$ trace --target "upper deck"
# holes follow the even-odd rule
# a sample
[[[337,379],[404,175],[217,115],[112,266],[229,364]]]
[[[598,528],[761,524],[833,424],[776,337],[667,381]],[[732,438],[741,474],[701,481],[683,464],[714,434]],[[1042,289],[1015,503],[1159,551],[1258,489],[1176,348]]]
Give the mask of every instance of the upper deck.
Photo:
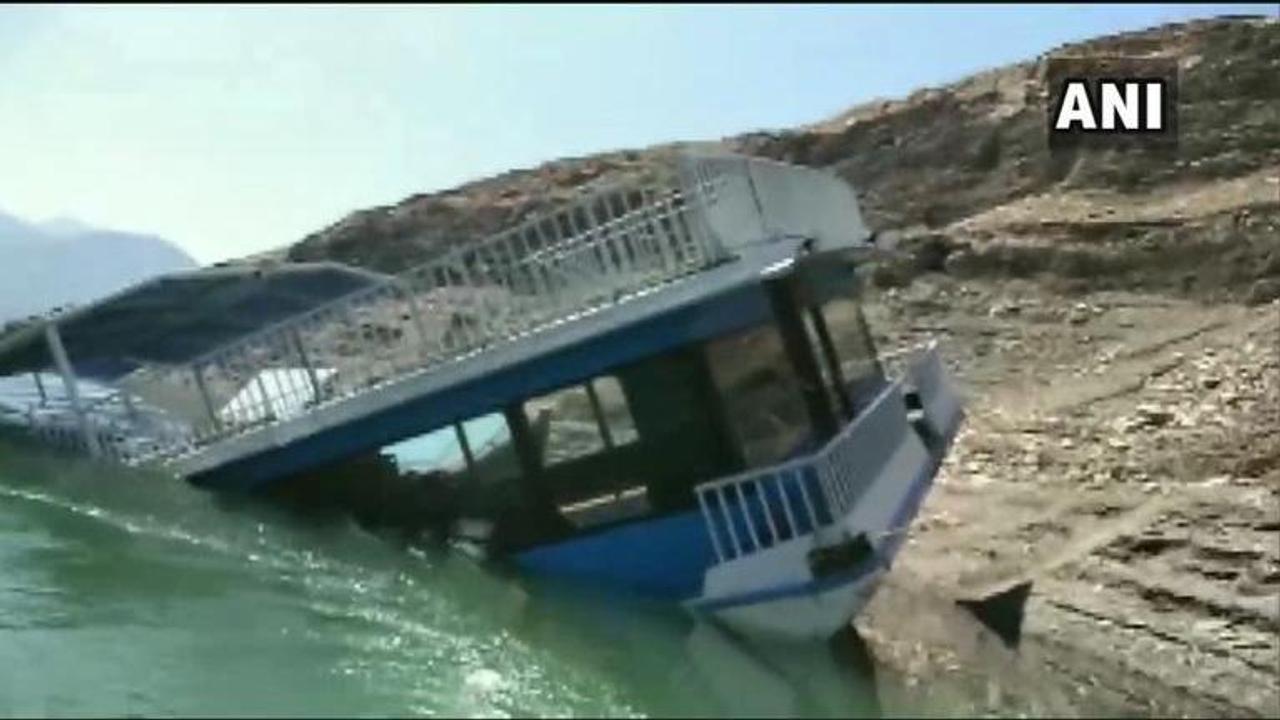
[[[35,432],[53,432],[86,450],[130,464],[157,466],[188,478],[308,442],[317,445],[366,424],[386,428],[399,417],[448,412],[446,392],[540,360],[562,362],[566,352],[616,328],[654,322],[759,281],[762,274],[786,270],[801,248],[815,252],[861,247],[869,242],[851,187],[827,172],[734,156],[685,156],[669,185],[618,185],[589,192],[553,215],[534,217],[487,238],[461,242],[434,260],[390,276],[363,274],[330,297],[309,303],[196,353],[123,357],[135,368],[111,382],[117,393],[91,407],[79,402],[62,416],[28,415]],[[59,366],[73,385],[77,364],[65,354],[57,316],[48,320],[44,335],[0,347],[0,366],[9,370]],[[394,441],[394,430],[368,430],[348,450]],[[165,329],[172,337],[158,348],[182,345],[182,323]],[[69,336],[66,348],[86,346]]]

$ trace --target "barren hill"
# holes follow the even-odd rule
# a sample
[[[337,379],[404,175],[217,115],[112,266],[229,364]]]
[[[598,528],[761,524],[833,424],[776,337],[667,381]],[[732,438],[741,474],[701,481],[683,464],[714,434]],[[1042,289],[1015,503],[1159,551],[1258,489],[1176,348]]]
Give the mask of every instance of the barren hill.
[[[1174,24],[1060,47],[1026,62],[984,72],[947,86],[920,90],[906,98],[859,105],[834,118],[790,131],[749,133],[712,143],[739,152],[834,169],[857,187],[869,222],[880,231],[904,231],[909,247],[925,238],[927,247],[917,262],[937,270],[953,249],[970,250],[956,259],[958,272],[996,271],[1024,275],[1046,270],[1068,277],[1124,276],[1145,258],[1108,252],[1114,242],[1160,250],[1173,241],[1181,252],[1155,280],[1213,292],[1247,293],[1251,280],[1280,274],[1280,258],[1250,239],[1277,224],[1275,179],[1280,154],[1280,25],[1274,19],[1234,18]],[[332,258],[391,272],[420,261],[461,239],[492,232],[522,216],[563,200],[581,183],[667,172],[677,145],[552,161],[533,169],[515,170],[442,192],[412,196],[394,205],[361,210],[303,239],[287,251],[290,260]],[[1049,56],[1158,54],[1178,57],[1182,71],[1180,97],[1180,148],[1172,155],[1117,151],[1049,155],[1045,133],[1044,65]],[[1200,284],[1182,279],[1182,271],[1198,268],[1205,251],[1235,232],[1250,237],[1219,263],[1219,275]],[[1183,194],[1192,198],[1184,216],[1132,218],[1120,210],[1124,205]],[[1006,250],[1007,242],[983,242],[1009,234],[1024,236],[1035,232],[1072,245],[1050,253]],[[1055,206],[1056,198],[1068,198],[1072,209],[1088,208],[1040,227],[1036,210]],[[1242,193],[1240,201],[1219,199],[1208,209],[1194,203],[1199,196],[1234,192]],[[988,212],[1019,200],[1022,216]]]

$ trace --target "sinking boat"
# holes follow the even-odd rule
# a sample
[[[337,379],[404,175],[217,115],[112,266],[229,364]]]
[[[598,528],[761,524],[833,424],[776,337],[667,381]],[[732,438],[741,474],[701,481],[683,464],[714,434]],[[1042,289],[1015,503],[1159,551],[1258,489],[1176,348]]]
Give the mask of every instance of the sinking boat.
[[[459,535],[476,535],[495,556],[524,570],[664,598],[741,631],[795,637],[827,637],[847,625],[891,566],[963,418],[962,405],[935,343],[886,356],[877,353],[859,303],[858,265],[875,247],[850,185],[824,171],[729,155],[685,155],[667,180],[589,188],[557,211],[531,217],[489,238],[459,243],[433,260],[391,276],[330,263],[222,267],[158,278],[91,305],[42,320],[0,338],[0,375],[51,371],[62,378],[64,399],[51,404],[42,385],[39,405],[8,415],[10,428],[107,460],[150,468],[217,492],[319,496],[363,506],[378,522],[410,524],[427,513]],[[108,397],[86,402],[76,388],[85,377],[113,388]]]

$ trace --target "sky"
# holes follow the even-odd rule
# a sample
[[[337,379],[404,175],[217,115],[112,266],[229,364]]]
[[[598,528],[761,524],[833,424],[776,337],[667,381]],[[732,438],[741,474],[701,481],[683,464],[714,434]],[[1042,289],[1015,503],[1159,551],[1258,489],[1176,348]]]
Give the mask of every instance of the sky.
[[[1033,57],[1061,43],[1178,20],[1229,13],[1276,14],[1276,5],[1144,5],[552,6],[0,6],[0,210],[34,221],[69,215],[100,227],[160,234],[206,263],[285,246],[359,208],[393,203],[411,194],[440,190],[483,176],[560,157],[682,140],[699,140],[818,121],[865,100],[902,96],[919,87],[946,83],[980,70]]]

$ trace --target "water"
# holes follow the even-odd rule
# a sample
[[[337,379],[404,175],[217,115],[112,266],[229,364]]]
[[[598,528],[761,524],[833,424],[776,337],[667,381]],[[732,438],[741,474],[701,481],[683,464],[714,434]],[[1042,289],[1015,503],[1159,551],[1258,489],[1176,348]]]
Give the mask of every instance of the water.
[[[476,715],[603,716],[785,714],[867,715],[874,710],[874,695],[863,678],[831,660],[828,649],[809,646],[748,649],[709,625],[695,624],[678,610],[507,576],[480,568],[460,552],[406,553],[348,525],[321,526],[254,505],[231,507],[212,496],[158,476],[102,467],[13,446],[0,437],[0,715]]]

